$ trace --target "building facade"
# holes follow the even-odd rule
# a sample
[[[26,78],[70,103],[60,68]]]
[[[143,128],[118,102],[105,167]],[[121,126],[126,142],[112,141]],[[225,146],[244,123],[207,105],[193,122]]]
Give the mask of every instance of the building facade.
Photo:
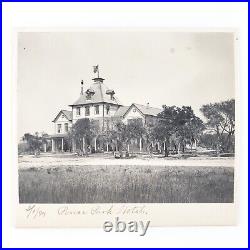
[[[126,124],[131,120],[136,119],[141,119],[142,123],[145,124],[150,121],[153,121],[162,110],[158,108],[153,108],[148,105],[142,105],[133,103],[129,106],[123,106],[117,97],[116,92],[112,89],[108,88],[104,82],[105,79],[100,78],[98,73],[98,77],[94,78],[92,84],[84,91],[83,80],[81,83],[81,90],[80,95],[76,101],[69,106],[71,110],[60,110],[53,121],[54,125],[54,134],[50,137],[52,141],[52,152],[76,151],[77,149],[81,149],[82,145],[78,145],[75,141],[69,141],[68,134],[71,128],[79,119],[86,118],[97,121],[100,128],[103,130],[107,129],[109,123],[113,120],[119,120]],[[94,140],[85,142],[94,152],[103,151],[117,150],[113,144],[107,142],[106,145],[101,145],[97,138],[94,138]],[[143,151],[143,143],[141,138],[139,142],[135,143],[138,147],[139,151]]]

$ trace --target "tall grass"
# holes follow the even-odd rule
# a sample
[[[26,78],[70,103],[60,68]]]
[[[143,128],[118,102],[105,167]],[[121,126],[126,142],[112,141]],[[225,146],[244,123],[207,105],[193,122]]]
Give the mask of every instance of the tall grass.
[[[90,166],[86,167],[56,167],[49,169],[39,168],[19,169],[19,197],[20,203],[140,203],[224,203],[233,202],[234,184],[234,172],[233,168],[187,167],[177,167],[117,166]]]

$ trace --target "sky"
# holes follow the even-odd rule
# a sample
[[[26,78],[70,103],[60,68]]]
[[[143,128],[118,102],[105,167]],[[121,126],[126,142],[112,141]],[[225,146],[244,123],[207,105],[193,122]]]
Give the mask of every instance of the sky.
[[[18,34],[17,92],[18,100],[18,133],[19,139],[24,133],[45,132],[49,134],[54,134],[53,120],[61,109],[71,110],[70,105],[80,96],[80,80],[84,80],[84,88],[88,88],[94,76],[93,65],[99,65],[100,77],[104,78],[107,86],[115,90],[117,96],[123,105],[129,105],[133,103],[144,104],[148,103],[154,107],[160,107],[164,104],[170,106],[174,105],[179,106],[187,105],[192,107],[196,115],[203,118],[199,110],[202,105],[225,100],[235,97],[234,41],[234,33],[197,32],[189,33],[146,30],[120,31],[104,31],[66,32],[22,32]]]

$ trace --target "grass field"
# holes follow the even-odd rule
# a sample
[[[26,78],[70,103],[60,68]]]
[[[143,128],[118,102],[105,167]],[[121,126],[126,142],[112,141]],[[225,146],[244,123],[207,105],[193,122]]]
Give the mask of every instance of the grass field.
[[[219,202],[224,203],[233,202],[234,184],[234,169],[231,167],[214,167],[194,166],[190,167],[182,166],[167,166],[167,161],[165,166],[127,165],[118,165],[72,166],[61,166],[53,165],[49,168],[35,167],[19,168],[19,195],[20,203],[129,203],[217,203]]]

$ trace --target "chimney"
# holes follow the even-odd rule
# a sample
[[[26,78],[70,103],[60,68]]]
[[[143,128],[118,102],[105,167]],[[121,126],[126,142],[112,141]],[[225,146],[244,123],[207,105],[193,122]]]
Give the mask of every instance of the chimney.
[[[149,108],[149,103],[148,101],[146,107]]]
[[[81,80],[81,95],[83,95],[83,80]]]

